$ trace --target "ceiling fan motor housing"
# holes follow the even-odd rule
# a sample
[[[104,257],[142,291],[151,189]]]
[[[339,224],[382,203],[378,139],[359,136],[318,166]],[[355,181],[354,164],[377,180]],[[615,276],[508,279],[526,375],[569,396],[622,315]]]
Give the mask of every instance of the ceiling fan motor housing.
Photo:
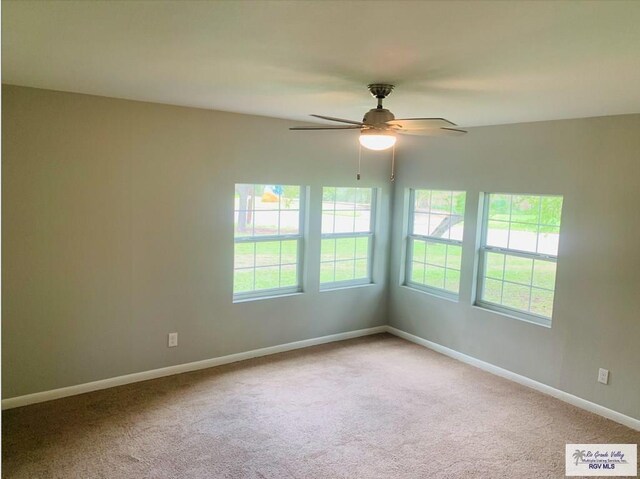
[[[375,108],[370,110],[365,114],[362,122],[368,126],[374,126],[386,127],[385,122],[391,121],[395,119],[395,117],[389,110],[381,108]]]

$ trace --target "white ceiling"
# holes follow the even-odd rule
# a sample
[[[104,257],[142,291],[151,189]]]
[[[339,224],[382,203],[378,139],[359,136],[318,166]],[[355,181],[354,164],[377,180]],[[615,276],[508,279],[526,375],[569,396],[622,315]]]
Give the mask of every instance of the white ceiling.
[[[375,104],[365,88],[369,82],[393,82],[397,88],[385,104],[399,117],[445,117],[463,126],[483,125],[640,112],[640,2],[536,1],[532,2],[480,1],[459,2],[343,1],[221,1],[199,2],[175,1],[2,1],[2,78],[5,83],[302,120],[312,113],[358,119]]]

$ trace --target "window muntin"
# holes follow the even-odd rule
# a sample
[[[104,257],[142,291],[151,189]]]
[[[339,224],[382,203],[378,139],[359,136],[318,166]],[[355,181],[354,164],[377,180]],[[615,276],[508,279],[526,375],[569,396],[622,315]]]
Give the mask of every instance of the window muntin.
[[[450,191],[411,189],[410,193],[409,226],[407,241],[407,261],[405,271],[405,285],[446,297],[457,298],[459,292],[466,192]]]
[[[250,184],[237,184],[235,189],[234,208],[234,300],[238,300],[298,292],[301,288],[301,277],[302,221],[304,210],[304,197],[301,186]]]
[[[373,239],[375,211],[376,190],[372,188],[358,188],[324,187],[322,191],[322,229],[320,275],[320,284],[323,289],[370,283],[371,282]]]
[[[553,307],[557,258],[563,197],[559,196],[496,194],[491,193],[484,196],[482,231],[480,250],[480,260],[477,304],[550,326]]]

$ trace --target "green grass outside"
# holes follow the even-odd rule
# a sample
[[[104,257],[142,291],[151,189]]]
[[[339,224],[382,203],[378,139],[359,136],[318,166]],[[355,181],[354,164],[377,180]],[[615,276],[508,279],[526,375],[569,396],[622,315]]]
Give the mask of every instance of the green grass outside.
[[[353,238],[323,239],[321,247],[320,282],[322,284],[366,278],[368,275],[368,261],[369,241],[368,237]]]
[[[461,246],[415,240],[413,242],[413,261],[411,271],[411,281],[416,283],[457,293],[459,292],[460,273],[461,265]]]
[[[297,240],[287,240],[251,243],[239,243],[235,244],[234,261],[234,293],[248,292],[256,290],[272,289],[298,285],[297,266],[298,244]],[[321,256],[320,279],[322,284],[364,278],[368,277],[368,259],[369,237],[354,238],[322,239]],[[280,268],[280,263],[285,265]]]
[[[522,310],[528,310],[531,299],[531,312],[545,316],[551,316],[556,267],[554,262],[487,253],[483,300]],[[235,260],[234,293],[294,286],[298,284],[297,267],[298,242],[294,240],[250,243],[239,243],[235,245]],[[451,245],[414,240],[411,280],[416,283],[457,293],[459,292],[461,262],[461,246]],[[320,282],[324,284],[366,278],[368,274],[368,237],[355,238],[323,239],[321,249]],[[504,292],[502,279],[512,283],[504,283]]]
[[[511,256],[488,252],[486,263],[483,300],[522,310],[529,311],[529,302],[531,301],[531,312],[550,317],[553,304],[553,290],[555,286],[556,264],[552,262]],[[457,293],[459,288],[461,257],[461,247],[452,245],[413,240],[413,260],[411,271],[411,281],[416,283]],[[504,283],[504,292],[502,279],[512,283]]]

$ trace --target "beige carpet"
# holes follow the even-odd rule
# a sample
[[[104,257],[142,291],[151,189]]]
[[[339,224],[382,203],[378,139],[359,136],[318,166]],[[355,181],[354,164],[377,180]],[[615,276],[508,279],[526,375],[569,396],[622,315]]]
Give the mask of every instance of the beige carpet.
[[[4,412],[2,437],[3,477],[13,478],[389,478],[564,478],[564,443],[639,443],[640,433],[387,334],[342,342],[335,343],[54,401]]]

